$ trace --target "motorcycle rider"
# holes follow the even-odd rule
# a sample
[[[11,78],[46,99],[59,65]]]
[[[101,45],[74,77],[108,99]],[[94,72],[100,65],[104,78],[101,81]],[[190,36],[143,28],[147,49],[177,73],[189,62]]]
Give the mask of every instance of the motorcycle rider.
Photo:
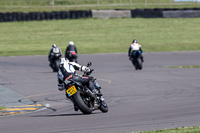
[[[61,58],[61,61],[57,75],[58,89],[59,90],[61,91],[65,89],[64,82],[64,81],[69,79],[71,78],[76,81],[82,83],[84,85],[88,86],[90,90],[94,93],[95,93],[94,89],[95,87],[94,83],[90,77],[83,77],[79,76],[76,74],[76,70],[82,71],[85,72],[90,73],[94,70],[92,69],[91,69],[85,66],[81,66],[80,64],[73,62],[69,62],[69,60],[64,58]],[[74,110],[77,111],[78,109],[75,104],[74,106]]]
[[[61,57],[62,55],[62,53],[60,48],[55,44],[53,44],[51,49],[50,50],[48,55],[48,59],[50,62],[49,66],[52,68],[53,67],[53,63],[54,59],[53,61],[54,55],[55,54],[60,54]]]
[[[75,46],[73,41],[70,41],[66,49],[65,54],[65,58],[70,59],[71,57],[70,52],[75,52],[77,54],[78,53],[76,47],[77,46]]]
[[[133,53],[135,50],[139,50],[141,61],[144,62],[142,52],[143,52],[141,46],[135,38],[132,42],[132,43],[129,48],[128,54],[129,58],[130,59],[133,54]]]

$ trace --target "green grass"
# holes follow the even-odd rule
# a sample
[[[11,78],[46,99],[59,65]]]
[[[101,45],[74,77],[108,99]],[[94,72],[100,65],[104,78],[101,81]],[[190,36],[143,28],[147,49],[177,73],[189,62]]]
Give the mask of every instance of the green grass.
[[[5,109],[5,107],[1,107],[0,105],[0,111],[4,109]]]
[[[200,65],[191,65],[187,66],[174,66],[164,67],[167,68],[200,68]]]
[[[199,133],[200,131],[200,127],[189,127],[187,128],[183,127],[179,127],[175,129],[158,130],[156,131],[151,131],[137,132],[132,132],[135,133]]]
[[[47,55],[52,44],[56,43],[62,50],[64,52],[67,45],[70,40],[74,41],[77,47],[80,54],[93,53],[104,53],[123,52],[127,52],[130,44],[133,39],[137,39],[142,45],[144,52],[161,51],[177,51],[196,50],[200,50],[200,18],[193,18],[185,19],[181,18],[171,19],[165,19],[161,18],[157,19],[147,19],[139,18],[135,19],[127,18],[122,19],[89,19],[67,20],[39,21],[24,22],[20,22],[0,23],[0,56],[23,55]]]
[[[81,10],[100,9],[126,9],[145,8],[189,8],[198,7],[199,9],[200,5],[199,2],[175,2],[172,0],[148,0],[148,2],[146,6],[145,4],[145,0],[132,0],[132,4],[130,4],[130,0],[99,0],[99,6],[97,6],[97,0],[54,0],[54,5],[58,7],[51,8],[51,4],[50,4],[52,0],[0,0],[0,12],[10,12],[17,11],[26,12],[43,11],[47,11],[74,10]],[[83,7],[76,7],[83,5],[91,5],[86,7],[82,6]],[[65,7],[60,7],[62,6],[69,6]],[[114,7],[113,3],[114,4],[116,5]],[[69,7],[70,6],[72,6],[74,7]]]

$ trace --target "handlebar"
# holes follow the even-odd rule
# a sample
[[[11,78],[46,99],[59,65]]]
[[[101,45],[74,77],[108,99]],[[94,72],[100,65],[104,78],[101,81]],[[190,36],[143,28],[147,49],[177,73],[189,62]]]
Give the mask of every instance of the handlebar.
[[[83,76],[87,76],[91,75],[91,73],[95,70],[93,69],[92,68],[90,72],[84,72]]]

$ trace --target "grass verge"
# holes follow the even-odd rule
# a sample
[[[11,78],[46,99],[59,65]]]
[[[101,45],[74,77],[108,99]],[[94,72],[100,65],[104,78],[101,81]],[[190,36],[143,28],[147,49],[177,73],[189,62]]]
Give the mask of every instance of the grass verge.
[[[22,22],[18,22],[0,23],[0,56],[35,55],[47,55],[52,44],[56,43],[62,50],[63,53],[70,40],[74,41],[77,47],[79,54],[104,53],[127,52],[130,44],[133,39],[137,39],[143,48],[144,52],[161,51],[177,51],[196,50],[200,50],[200,31],[200,18],[177,18],[169,19],[163,18],[153,19],[135,18],[137,19],[126,18],[121,19],[89,19],[67,20],[39,21]]]
[[[132,132],[135,133],[199,133],[200,131],[200,127],[179,127],[175,129],[158,130],[156,131],[151,131],[137,132]]]
[[[0,111],[4,109],[5,109],[5,107],[1,107],[0,105]]]
[[[166,68],[200,68],[200,65],[191,65],[187,66],[170,66]]]
[[[1,8],[0,7],[0,12],[38,12],[47,11],[47,12],[52,11],[56,11],[77,10],[82,10],[103,9],[126,9],[145,8],[192,8],[196,7],[198,8],[200,7],[199,2],[191,1],[183,2],[185,1],[180,2],[176,2],[172,0],[122,0],[0,0],[0,4]],[[51,2],[54,1],[53,3]]]

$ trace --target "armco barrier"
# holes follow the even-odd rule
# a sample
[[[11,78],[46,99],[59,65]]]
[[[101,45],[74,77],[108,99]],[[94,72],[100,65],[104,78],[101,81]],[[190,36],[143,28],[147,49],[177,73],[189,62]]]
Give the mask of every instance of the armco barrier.
[[[131,18],[135,18],[139,17],[144,18],[187,18],[200,17],[200,8],[180,9],[172,9],[170,8],[166,9],[159,8],[155,9],[145,9],[125,10],[96,10],[76,11],[69,11],[41,12],[19,13],[21,12],[5,13],[0,13],[0,22],[22,21],[44,20],[50,20],[69,19],[90,18],[92,17],[95,18],[126,18],[124,17]]]

